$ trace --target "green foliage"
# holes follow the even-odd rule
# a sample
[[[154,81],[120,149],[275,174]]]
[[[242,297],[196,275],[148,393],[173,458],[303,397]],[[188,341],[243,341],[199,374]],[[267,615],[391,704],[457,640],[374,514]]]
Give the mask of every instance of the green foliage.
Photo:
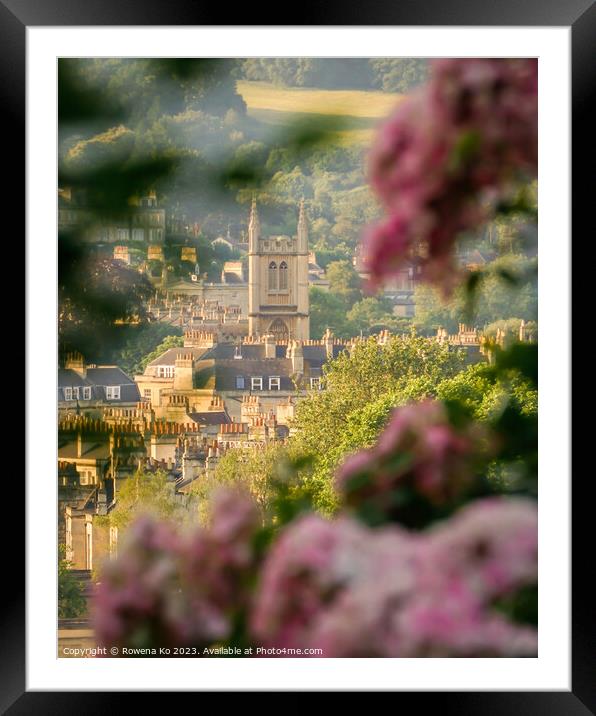
[[[498,320],[485,326],[483,330],[484,335],[491,338],[495,338],[499,330],[505,334],[506,340],[519,340],[520,328],[522,321],[520,318],[511,318],[503,320]],[[525,327],[527,336],[533,341],[537,340],[538,326],[536,321],[526,321]]]
[[[70,568],[70,562],[65,558],[66,550],[65,545],[61,544],[59,547],[58,570],[58,615],[60,619],[76,618],[82,616],[86,611],[86,601],[81,583],[73,574]]]
[[[91,260],[87,248],[76,236],[61,233],[59,237],[59,271],[58,282],[59,302],[58,325],[59,348],[61,356],[72,351],[80,351],[89,360],[105,354],[106,350],[116,346],[123,336],[122,324],[138,324],[146,318],[145,301],[153,294],[153,289],[147,278],[116,261],[105,259]]]
[[[394,325],[395,319],[390,301],[384,298],[372,297],[368,296],[353,305],[347,315],[347,319],[354,327],[356,335],[363,331],[365,335],[372,326],[383,326],[390,327]]]
[[[207,501],[211,492],[219,486],[239,486],[245,489],[252,495],[264,518],[269,512],[275,493],[275,483],[288,468],[288,462],[287,451],[283,447],[273,444],[260,449],[245,448],[231,450],[224,454],[219,461],[213,477],[209,480],[197,481],[193,491],[200,496],[203,501]]]
[[[309,292],[310,308],[310,336],[315,339],[320,339],[328,327],[335,337],[348,339],[359,335],[366,336],[377,334],[384,328],[400,333],[410,333],[412,326],[410,319],[396,317],[393,313],[390,301],[382,297],[367,297],[355,302],[351,300],[357,294],[356,290],[341,292],[325,291],[316,287],[312,287]]]
[[[176,493],[174,482],[169,481],[165,472],[159,470],[154,473],[149,471],[139,471],[119,485],[116,496],[116,504],[106,517],[96,518],[100,524],[104,521],[122,531],[139,516],[149,514],[154,515],[158,518],[177,523],[181,527],[192,525],[198,521],[198,502],[195,496],[191,494],[187,495]]]
[[[359,276],[349,260],[341,260],[332,262],[328,265],[326,273],[329,284],[329,288],[332,293],[344,300],[346,304],[350,306],[360,299],[362,295]]]
[[[368,88],[372,85],[388,92],[406,92],[424,81],[428,75],[427,60],[406,58],[402,59],[332,58],[249,58],[241,61],[236,74],[248,80],[269,82],[282,86],[309,87],[318,87],[335,89],[348,88]]]
[[[156,323],[151,323],[136,327],[132,327],[128,338],[122,349],[114,357],[114,362],[128,374],[132,376],[143,373],[148,363],[156,358],[169,348],[183,346],[182,329],[168,324]]]
[[[351,355],[345,352],[326,367],[324,378],[325,390],[312,394],[298,405],[296,418],[293,425],[296,431],[289,442],[292,455],[309,455],[313,457],[312,471],[305,478],[311,486],[317,508],[328,513],[336,509],[336,498],[332,484],[333,473],[347,452],[370,443],[388,413],[389,406],[435,395],[436,387],[443,379],[455,375],[463,366],[463,357],[432,340],[413,335],[392,337],[385,346],[379,347],[373,338],[357,344]]]
[[[460,322],[481,326],[514,316],[523,318],[527,321],[535,321],[537,314],[537,278],[536,261],[521,255],[505,255],[489,263],[483,270],[472,275],[475,279],[473,289],[470,285],[459,287],[450,301],[444,301],[437,290],[425,284],[417,285],[415,291],[416,312],[413,323],[420,329],[427,332],[434,332],[440,325],[451,332],[457,332],[457,327]],[[473,290],[473,296],[468,291]]]
[[[428,63],[426,59],[413,58],[377,58],[369,60],[374,74],[373,84],[384,91],[406,93],[427,80],[429,73]]]
[[[336,295],[320,289],[316,287],[312,287],[309,291],[310,315],[310,336],[315,339],[320,339],[325,332],[329,327],[337,338],[350,338],[353,334],[352,326],[346,318],[346,306],[344,301]]]
[[[456,375],[441,382],[437,387],[437,397],[446,401],[456,401],[465,406],[477,420],[496,420],[508,404],[522,415],[537,415],[537,391],[529,380],[516,371],[496,371],[494,367],[485,363],[471,366]]]

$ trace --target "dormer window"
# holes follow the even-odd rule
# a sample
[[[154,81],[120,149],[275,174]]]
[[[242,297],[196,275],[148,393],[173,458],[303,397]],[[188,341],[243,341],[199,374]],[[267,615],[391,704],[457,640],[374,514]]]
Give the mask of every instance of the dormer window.
[[[64,400],[69,401],[73,400],[73,394],[72,387],[65,387],[64,390]]]
[[[236,376],[235,381],[235,385],[236,389],[240,390],[244,390],[245,386],[245,381],[244,376]]]
[[[320,378],[316,377],[311,377],[310,380],[310,385],[311,389],[315,389],[316,390],[320,389]]]
[[[84,387],[83,390],[83,400],[90,400],[91,398],[91,387]]]
[[[120,386],[106,386],[106,400],[120,400]]]
[[[262,390],[263,388],[263,380],[262,376],[257,376],[259,377],[252,377],[251,380],[251,389],[254,390]]]
[[[73,394],[73,399],[78,400],[80,396],[79,395],[79,387],[74,387],[72,388]]]
[[[280,378],[281,377],[278,376],[274,377],[270,377],[269,380],[269,390],[280,390]]]
[[[168,365],[170,366],[158,366],[157,373],[158,377],[171,378],[174,376],[174,370],[175,370],[174,366]]]

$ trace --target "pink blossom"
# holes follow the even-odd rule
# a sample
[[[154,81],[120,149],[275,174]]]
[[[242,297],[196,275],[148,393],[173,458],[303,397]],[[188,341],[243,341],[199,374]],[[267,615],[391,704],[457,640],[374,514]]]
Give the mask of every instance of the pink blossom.
[[[442,504],[459,496],[468,486],[472,477],[474,462],[488,448],[477,425],[456,429],[450,424],[445,408],[441,402],[428,400],[395,409],[388,423],[374,447],[356,454],[347,459],[339,469],[336,478],[336,485],[348,504],[357,507],[367,500],[372,500],[384,513],[392,510],[391,498],[398,489],[411,489],[435,504]]]
[[[430,81],[399,105],[395,113],[382,128],[371,151],[369,161],[371,185],[388,211],[388,218],[368,230],[364,243],[370,257],[371,285],[376,288],[387,277],[397,272],[405,261],[413,261],[421,267],[421,278],[440,285],[449,293],[460,276],[453,256],[454,242],[460,234],[476,229],[493,215],[496,203],[507,196],[521,176],[534,176],[537,168],[537,61],[533,59],[468,59],[436,60]]]
[[[93,615],[95,630],[99,643],[111,646],[186,645],[207,645],[229,637],[234,616],[247,607],[250,576],[254,574],[255,558],[252,541],[260,525],[256,508],[248,498],[236,492],[226,491],[216,495],[210,529],[202,528],[183,536],[177,534],[171,526],[145,517],[132,526],[125,544],[117,557],[104,568],[93,602]]]
[[[536,581],[536,506],[531,501],[517,498],[492,498],[474,503],[429,532],[411,533],[393,526],[372,530],[345,518],[331,522],[311,515],[288,525],[265,560],[251,621],[253,637],[260,643],[283,648],[321,648],[323,657],[534,656],[537,650],[537,636],[535,627],[514,623],[494,608],[494,598]],[[478,550],[480,544],[490,545],[488,551]]]

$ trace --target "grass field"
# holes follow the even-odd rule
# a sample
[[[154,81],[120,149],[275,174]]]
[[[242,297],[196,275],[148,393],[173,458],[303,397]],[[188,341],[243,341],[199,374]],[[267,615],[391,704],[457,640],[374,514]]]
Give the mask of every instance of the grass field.
[[[374,91],[350,90],[329,90],[309,88],[281,88],[271,84],[260,82],[238,81],[237,88],[247,104],[249,116],[265,124],[279,127],[305,121],[314,122],[319,118],[326,123],[336,120],[340,129],[337,133],[340,140],[349,143],[363,143],[369,141],[378,122],[389,115],[403,96]]]

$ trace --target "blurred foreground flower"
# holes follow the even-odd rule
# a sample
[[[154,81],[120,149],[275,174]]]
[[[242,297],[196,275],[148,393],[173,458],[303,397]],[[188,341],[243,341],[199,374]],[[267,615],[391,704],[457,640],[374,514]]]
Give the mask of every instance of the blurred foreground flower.
[[[390,519],[412,526],[418,518],[425,518],[420,512],[426,502],[430,509],[451,504],[460,499],[472,484],[476,464],[482,456],[488,454],[489,444],[487,437],[479,424],[473,422],[457,429],[450,422],[444,403],[428,400],[395,409],[389,422],[373,448],[356,453],[347,459],[339,469],[336,480],[337,487],[347,505],[355,509],[365,521],[374,524]]]
[[[472,503],[452,518],[425,533],[410,533],[393,526],[372,530],[344,517],[332,523],[315,516],[304,517],[288,526],[270,552],[264,566],[252,621],[254,636],[266,645],[293,648],[321,647],[324,657],[536,656],[538,635],[534,627],[514,623],[494,607],[495,600],[537,580],[537,516],[535,502],[518,498],[490,498]]]
[[[100,644],[110,646],[144,647],[159,646],[206,646],[230,637],[239,609],[245,608],[248,598],[247,581],[254,572],[252,540],[260,525],[257,510],[249,498],[234,491],[223,491],[215,496],[211,527],[185,536],[176,535],[172,528],[149,517],[138,520],[131,528],[127,543],[116,559],[105,566],[94,597],[93,609],[95,632]]]
[[[381,130],[370,157],[370,176],[372,185],[388,212],[389,217],[369,230],[365,242],[373,288],[400,270],[406,260],[416,260],[421,264],[423,279],[439,284],[448,294],[461,278],[454,257],[454,242],[460,233],[476,229],[492,216],[498,203],[508,198],[520,177],[535,176],[537,167],[537,59],[474,59],[435,60],[430,81],[400,105],[394,115]]]

